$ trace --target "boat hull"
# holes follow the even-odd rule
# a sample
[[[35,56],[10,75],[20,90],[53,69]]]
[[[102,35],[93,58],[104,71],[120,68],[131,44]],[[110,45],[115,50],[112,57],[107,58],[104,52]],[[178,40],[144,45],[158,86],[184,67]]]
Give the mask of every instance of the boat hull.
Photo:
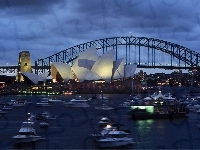
[[[142,113],[136,112],[138,113],[132,112],[131,115],[132,119],[139,119],[137,120],[142,119],[140,120],[145,119],[169,119],[180,118],[184,118],[189,117],[185,114],[187,113],[168,113],[164,114],[154,113]]]
[[[115,138],[112,138],[108,139],[104,139],[106,140],[102,139],[96,141],[98,142],[100,147],[117,147],[129,145],[134,143],[133,140],[133,138],[124,138],[126,139],[120,138],[121,139]]]
[[[16,135],[17,136],[13,136],[13,138],[15,141],[15,143],[26,143],[38,141],[43,139],[45,139],[40,137],[42,136],[30,136]]]

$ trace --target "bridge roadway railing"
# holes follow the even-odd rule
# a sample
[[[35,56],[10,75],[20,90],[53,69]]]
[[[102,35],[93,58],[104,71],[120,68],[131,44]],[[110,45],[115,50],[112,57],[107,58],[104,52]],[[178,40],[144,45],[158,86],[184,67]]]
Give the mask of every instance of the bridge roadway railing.
[[[149,68],[156,69],[154,68],[163,69],[171,70],[176,69],[195,69],[200,70],[200,66],[199,68],[195,67],[187,66],[174,66],[158,65],[153,66],[149,65],[143,65],[139,64],[141,65],[137,65],[137,68]],[[17,73],[18,71],[18,66],[0,66],[0,74],[11,73]],[[38,74],[43,73],[45,72],[39,72],[38,70],[46,70],[47,73],[48,71],[50,75],[51,69],[50,71],[51,67],[49,66],[32,66],[33,73]],[[37,73],[36,71],[37,70]]]

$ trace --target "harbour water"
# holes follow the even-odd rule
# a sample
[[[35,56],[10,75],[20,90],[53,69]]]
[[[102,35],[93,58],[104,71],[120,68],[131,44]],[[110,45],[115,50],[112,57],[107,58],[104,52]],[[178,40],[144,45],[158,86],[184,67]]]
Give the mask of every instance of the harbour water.
[[[98,110],[94,109],[94,102],[88,102],[92,106],[88,108],[66,108],[62,103],[53,104],[49,107],[38,107],[34,104],[40,101],[42,97],[47,97],[45,96],[26,96],[26,98],[31,99],[33,103],[29,104],[24,107],[19,107],[8,111],[8,113],[0,117],[0,149],[99,149],[96,143],[94,143],[91,137],[92,133],[101,131],[101,128],[97,125],[100,118],[105,115],[123,124],[125,128],[130,130],[130,136],[134,138],[136,143],[129,147],[131,149],[200,149],[200,130],[196,126],[196,122],[200,121],[200,114],[197,114],[196,111],[190,111],[188,118],[180,119],[175,119],[139,120],[131,120],[127,114],[127,109],[107,110]],[[27,120],[27,113],[30,112],[36,114],[44,111],[48,111],[53,115],[57,115],[57,119],[49,121],[49,128],[43,128],[39,127],[39,121],[36,122],[36,133],[46,139],[34,143],[15,145],[12,136],[17,134],[23,121]],[[115,107],[126,99],[129,95],[121,94],[114,94],[110,95],[104,95],[110,97],[111,104]],[[7,96],[1,97],[1,101],[9,101],[12,99],[22,98],[24,96]],[[68,101],[75,96],[73,95],[65,95],[61,96],[57,96],[56,98]],[[81,95],[87,99],[93,95]]]

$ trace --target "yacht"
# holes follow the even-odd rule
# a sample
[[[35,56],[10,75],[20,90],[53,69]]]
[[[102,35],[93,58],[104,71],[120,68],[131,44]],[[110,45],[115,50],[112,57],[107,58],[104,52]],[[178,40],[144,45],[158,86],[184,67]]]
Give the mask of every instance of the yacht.
[[[116,147],[125,146],[131,144],[135,143],[134,142],[134,139],[130,137],[128,137],[128,134],[130,134],[124,131],[114,130],[115,131],[110,131],[107,133],[101,138],[97,140],[95,140],[99,143],[100,147]]]
[[[111,124],[107,124],[103,129],[101,132],[97,133],[93,133],[92,136],[93,140],[97,140],[103,137],[107,134],[109,134],[107,133],[113,130],[117,130],[118,127],[110,125]]]
[[[23,122],[21,127],[17,135],[12,137],[15,141],[15,143],[20,143],[33,142],[44,139],[45,138],[41,138],[43,137],[37,135],[34,127],[34,122],[30,121],[26,121],[28,122]]]
[[[68,102],[62,103],[67,107],[90,107],[90,105],[86,102],[89,100],[85,100],[87,99],[80,97],[82,96],[79,96],[74,99],[72,99]]]

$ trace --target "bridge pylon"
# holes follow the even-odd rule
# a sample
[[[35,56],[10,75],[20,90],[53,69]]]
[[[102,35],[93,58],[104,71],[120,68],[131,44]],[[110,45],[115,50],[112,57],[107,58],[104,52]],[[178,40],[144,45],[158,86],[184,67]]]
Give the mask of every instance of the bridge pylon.
[[[31,74],[32,70],[31,65],[31,60],[29,51],[23,51],[19,53],[18,66],[18,70],[16,78],[16,81],[20,82],[24,81],[24,79],[22,75],[21,76],[21,72],[30,72]]]

